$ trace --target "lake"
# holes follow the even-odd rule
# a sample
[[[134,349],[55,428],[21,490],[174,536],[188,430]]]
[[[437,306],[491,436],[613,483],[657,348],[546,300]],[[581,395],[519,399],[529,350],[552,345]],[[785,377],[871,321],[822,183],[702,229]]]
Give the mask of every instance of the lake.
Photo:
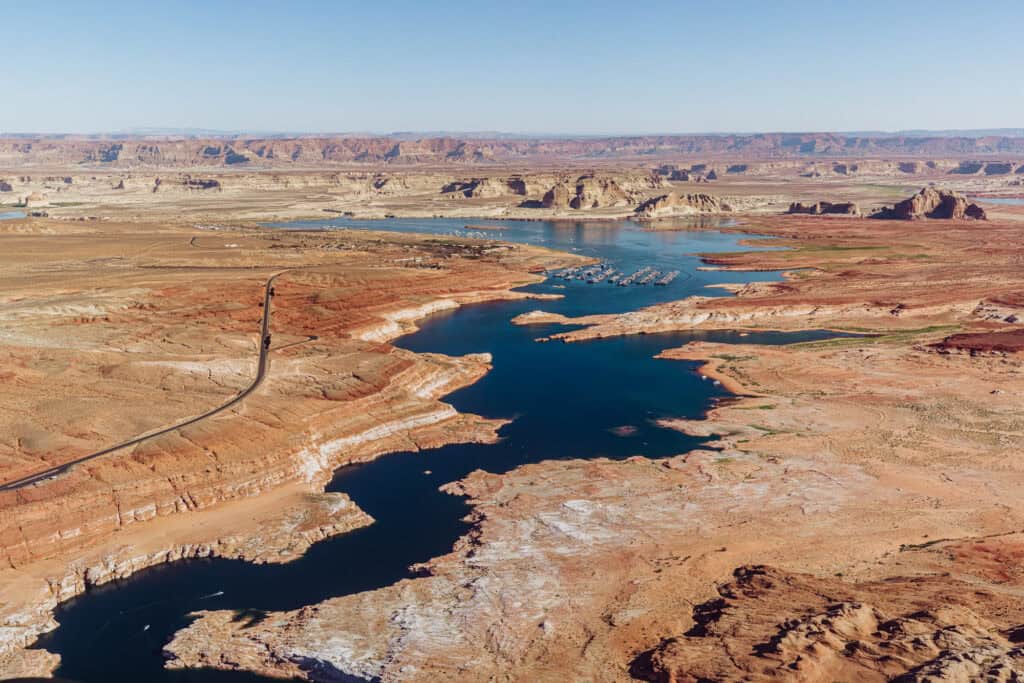
[[[460,411],[511,419],[495,445],[457,444],[427,451],[395,453],[369,463],[340,468],[327,490],[345,492],[377,521],[371,526],[317,543],[301,558],[286,565],[253,565],[234,560],[189,560],[145,570],[128,579],[97,587],[61,606],[56,616],[61,626],[38,643],[64,657],[59,676],[89,682],[169,681],[226,682],[266,680],[250,674],[212,671],[167,672],[162,667],[161,648],[194,610],[290,610],[332,597],[383,587],[410,576],[409,566],[449,552],[456,539],[467,531],[465,501],[437,489],[479,468],[499,474],[526,463],[565,458],[624,458],[638,454],[657,458],[683,453],[706,441],[655,425],[661,417],[699,418],[725,391],[695,373],[696,363],[653,359],[660,350],[699,340],[753,344],[779,344],[838,336],[833,332],[779,333],[685,332],[623,337],[569,344],[535,342],[536,338],[565,328],[553,326],[514,326],[509,319],[536,308],[569,315],[615,312],[696,294],[724,297],[724,290],[704,288],[710,284],[778,279],[775,273],[732,273],[696,270],[701,263],[694,253],[745,249],[736,243],[744,236],[713,231],[648,232],[629,222],[600,223],[486,222],[500,226],[485,237],[575,250],[627,270],[649,265],[683,272],[670,286],[618,286],[552,279],[523,289],[533,292],[565,294],[564,300],[483,303],[436,314],[422,321],[420,331],[396,340],[395,345],[414,351],[454,355],[490,351],[495,367],[482,380],[445,398]],[[464,230],[465,221],[396,219],[383,221],[324,221],[283,224],[280,229],[380,229],[447,234]]]

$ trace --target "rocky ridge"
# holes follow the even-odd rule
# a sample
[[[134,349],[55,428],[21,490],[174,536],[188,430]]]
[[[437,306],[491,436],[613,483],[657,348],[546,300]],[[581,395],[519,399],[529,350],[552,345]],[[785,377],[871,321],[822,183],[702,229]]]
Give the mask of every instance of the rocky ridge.
[[[596,160],[704,155],[751,159],[886,155],[982,157],[988,155],[1024,155],[1024,138],[998,137],[938,137],[854,136],[835,133],[771,134],[677,135],[570,139],[462,139],[451,137],[427,137],[419,139],[342,136],[333,137],[261,138],[233,137],[218,138],[130,137],[21,136],[0,139],[0,166],[23,166],[48,164],[162,168],[213,166],[232,168],[336,165],[341,164],[436,165],[535,162],[576,159]],[[997,163],[982,162],[974,172],[995,174],[1005,169]],[[829,172],[845,174],[861,170],[850,165],[829,168]],[[1011,163],[1008,173],[1020,169]],[[960,172],[965,173],[974,166],[965,166]]]
[[[930,187],[925,187],[911,197],[895,204],[892,208],[884,209],[872,214],[873,218],[905,220],[913,220],[925,218],[962,220],[967,219],[986,220],[986,211],[976,204],[970,202],[958,192]]]
[[[802,214],[815,215],[834,214],[856,216],[860,216],[861,212],[857,204],[853,202],[834,203],[826,201],[820,201],[813,204],[804,204],[800,202],[791,203],[787,211],[788,214]]]
[[[693,607],[693,625],[685,634],[670,638],[639,656],[633,670],[646,680],[662,682],[684,680],[784,680],[795,677],[805,681],[855,680],[896,680],[902,683],[947,681],[1014,680],[1024,675],[1024,649],[1011,640],[1010,631],[1018,625],[990,611],[997,597],[976,592],[967,584],[936,577],[900,578],[880,583],[857,584],[790,573],[763,566],[746,566],[735,569],[733,580],[717,588],[719,596]],[[721,646],[722,642],[730,643],[728,653]]]
[[[691,215],[701,213],[715,213],[728,212],[732,210],[731,206],[712,195],[700,193],[694,194],[682,194],[674,192],[654,197],[642,203],[636,208],[635,213],[638,217],[646,219]]]

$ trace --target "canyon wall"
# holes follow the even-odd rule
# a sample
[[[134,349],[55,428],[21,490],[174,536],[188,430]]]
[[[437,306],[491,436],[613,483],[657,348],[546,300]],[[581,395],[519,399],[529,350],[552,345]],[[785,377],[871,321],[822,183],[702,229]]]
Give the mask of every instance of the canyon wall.
[[[498,162],[536,162],[572,160],[642,159],[700,155],[746,159],[874,156],[878,155],[970,157],[1000,155],[1024,155],[1024,137],[921,137],[854,135],[835,133],[768,133],[745,135],[659,135],[594,138],[537,138],[461,139],[453,137],[427,137],[409,140],[390,137],[316,136],[292,138],[258,138],[236,137],[215,138],[47,136],[24,136],[0,138],[0,166],[39,165],[77,165],[131,167],[183,167],[212,166],[239,168],[251,166],[317,166],[337,164],[484,164]]]

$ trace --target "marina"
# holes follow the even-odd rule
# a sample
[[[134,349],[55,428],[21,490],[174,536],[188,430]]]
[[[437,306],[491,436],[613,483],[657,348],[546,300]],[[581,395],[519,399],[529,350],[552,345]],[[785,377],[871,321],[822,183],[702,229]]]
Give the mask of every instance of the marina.
[[[618,286],[625,286],[636,283],[637,284],[645,284],[642,281],[646,276],[652,272],[656,272],[652,266],[644,266],[630,275],[618,281]]]
[[[588,266],[578,266],[556,270],[547,271],[546,275],[553,279],[585,281],[589,284],[594,284],[606,281],[610,284],[616,284],[624,287],[632,284],[641,286],[652,284],[659,286],[669,286],[680,274],[680,270],[661,271],[650,265],[644,266],[627,275],[625,271],[618,270],[606,261]]]

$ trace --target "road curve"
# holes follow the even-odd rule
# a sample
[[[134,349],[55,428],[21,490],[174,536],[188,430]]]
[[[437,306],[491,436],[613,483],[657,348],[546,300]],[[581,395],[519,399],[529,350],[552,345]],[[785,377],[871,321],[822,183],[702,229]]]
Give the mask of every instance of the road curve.
[[[259,353],[257,373],[251,384],[244,389],[227,402],[205,412],[172,425],[134,438],[62,464],[7,482],[0,484],[0,492],[15,490],[57,477],[67,472],[73,467],[84,463],[194,424],[228,410],[237,405],[255,391],[260,385],[266,376],[269,364],[269,334],[274,281],[285,271],[270,276],[265,285],[263,312],[259,342]]]

